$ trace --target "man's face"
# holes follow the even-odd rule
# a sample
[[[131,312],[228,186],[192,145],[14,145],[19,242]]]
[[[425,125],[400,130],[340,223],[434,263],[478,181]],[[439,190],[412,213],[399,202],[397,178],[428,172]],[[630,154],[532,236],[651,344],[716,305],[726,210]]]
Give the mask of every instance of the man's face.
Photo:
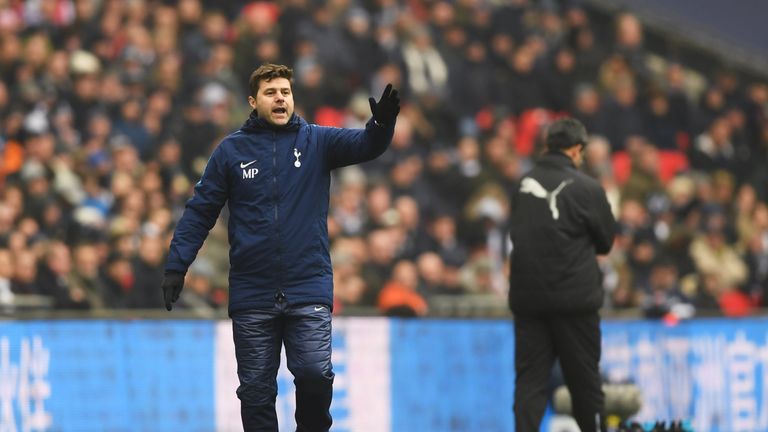
[[[249,103],[251,107],[257,111],[258,116],[264,119],[269,123],[274,125],[281,126],[286,125],[294,111],[294,103],[290,80],[283,78],[275,78],[269,81],[261,80],[256,97],[249,96]]]
[[[581,144],[567,148],[564,152],[572,161],[576,168],[581,167],[584,161],[585,145]]]
[[[586,151],[586,145],[584,144],[580,144],[579,147],[578,155],[577,156],[577,160],[573,162],[575,162],[576,167],[580,167],[584,162]]]

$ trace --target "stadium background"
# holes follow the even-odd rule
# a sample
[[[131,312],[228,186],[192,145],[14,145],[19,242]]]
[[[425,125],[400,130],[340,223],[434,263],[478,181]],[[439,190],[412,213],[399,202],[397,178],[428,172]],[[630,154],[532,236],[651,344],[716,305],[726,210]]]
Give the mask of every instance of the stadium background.
[[[392,147],[379,160],[335,173],[329,222],[336,287],[335,361],[340,378],[335,399],[336,430],[465,431],[511,430],[512,356],[511,324],[505,307],[506,195],[540,149],[541,131],[552,118],[569,113],[583,121],[591,133],[586,170],[605,186],[622,228],[614,249],[600,261],[605,274],[604,370],[609,379],[638,381],[645,394],[640,420],[687,418],[702,431],[768,431],[768,401],[763,398],[767,336],[762,315],[768,288],[768,97],[764,19],[768,9],[760,2],[743,0],[722,11],[716,2],[502,0],[277,2],[108,0],[4,0],[0,2],[0,184],[0,430],[179,430],[237,430],[232,358],[226,318],[226,213],[190,270],[179,308],[166,315],[159,292],[163,258],[173,227],[213,145],[245,120],[247,76],[262,61],[282,62],[294,67],[297,112],[316,123],[349,127],[361,126],[369,115],[367,100],[391,81],[402,91],[404,103]],[[290,378],[283,373],[280,400],[283,411],[290,411]]]

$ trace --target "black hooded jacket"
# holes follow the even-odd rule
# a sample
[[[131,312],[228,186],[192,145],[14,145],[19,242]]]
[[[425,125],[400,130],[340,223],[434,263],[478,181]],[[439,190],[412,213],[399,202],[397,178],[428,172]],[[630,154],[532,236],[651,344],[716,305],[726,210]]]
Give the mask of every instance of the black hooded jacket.
[[[577,170],[568,156],[560,152],[550,152],[541,157],[534,168],[522,178],[512,196],[510,219],[510,235],[513,246],[511,259],[509,305],[514,313],[592,311],[601,308],[603,300],[602,277],[595,254],[605,254],[610,250],[616,230],[616,224],[604,191],[597,181]]]

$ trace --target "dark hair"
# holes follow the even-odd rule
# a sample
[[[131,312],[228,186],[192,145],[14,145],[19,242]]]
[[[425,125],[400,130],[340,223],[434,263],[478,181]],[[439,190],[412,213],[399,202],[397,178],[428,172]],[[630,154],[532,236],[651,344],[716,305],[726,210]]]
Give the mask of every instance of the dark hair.
[[[251,74],[249,81],[250,95],[255,97],[258,91],[261,81],[266,81],[268,82],[275,78],[285,78],[291,81],[293,76],[293,70],[287,66],[269,63],[265,63],[258,68]]]
[[[570,148],[580,144],[586,147],[587,141],[587,133],[583,124],[578,120],[571,118],[562,118],[555,121],[547,128],[546,141],[547,148],[551,151],[558,151]]]

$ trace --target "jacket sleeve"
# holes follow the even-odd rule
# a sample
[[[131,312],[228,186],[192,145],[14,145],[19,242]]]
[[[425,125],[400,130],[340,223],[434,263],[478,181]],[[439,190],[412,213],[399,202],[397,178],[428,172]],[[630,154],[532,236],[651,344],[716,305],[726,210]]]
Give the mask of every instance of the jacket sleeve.
[[[387,127],[377,126],[371,118],[366,125],[365,129],[353,129],[326,127],[318,126],[321,139],[324,145],[330,169],[334,169],[345,166],[369,161],[383,154],[391,142],[394,130],[394,123]]]
[[[165,271],[185,273],[195,258],[207,235],[214,225],[224,204],[228,197],[228,187],[223,152],[220,145],[214,151],[209,159],[202,175],[194,188],[194,196],[187,201],[185,210],[175,229],[165,267]]]
[[[605,254],[609,252],[613,243],[617,228],[616,222],[609,205],[605,191],[599,185],[595,185],[590,188],[590,193],[591,211],[588,212],[587,228],[596,250],[597,254]]]

